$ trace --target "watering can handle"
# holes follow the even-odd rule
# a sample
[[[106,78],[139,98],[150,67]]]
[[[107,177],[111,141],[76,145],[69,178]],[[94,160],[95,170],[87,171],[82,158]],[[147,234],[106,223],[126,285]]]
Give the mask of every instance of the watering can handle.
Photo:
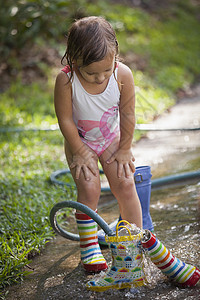
[[[131,233],[129,228],[128,227],[124,225],[124,222],[127,226],[128,224],[131,228],[131,225],[128,221],[124,220],[120,220],[117,225],[116,228],[116,236],[118,237],[119,230],[123,228],[125,228],[128,232],[130,237],[131,237]]]
[[[71,233],[64,230],[60,227],[58,223],[56,218],[56,214],[60,209],[67,208],[74,208],[86,214],[90,217],[103,229],[105,233],[109,236],[115,235],[115,233],[110,228],[106,222],[95,212],[87,206],[83,204],[73,201],[64,201],[58,203],[54,205],[50,212],[50,221],[51,225],[55,231],[55,232],[64,237],[69,239],[78,241],[80,237],[76,234]]]

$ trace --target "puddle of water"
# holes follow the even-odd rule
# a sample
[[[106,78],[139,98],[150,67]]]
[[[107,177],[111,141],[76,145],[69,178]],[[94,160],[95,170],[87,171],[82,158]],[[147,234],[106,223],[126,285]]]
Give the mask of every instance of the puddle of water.
[[[195,171],[200,169],[200,157],[199,152],[200,154],[200,149],[199,147],[188,150],[189,149],[182,149],[182,152],[174,153],[173,155],[169,155],[166,160],[167,161],[162,161],[156,165],[152,165],[152,169],[153,179],[159,177],[181,173],[186,172],[190,172]]]

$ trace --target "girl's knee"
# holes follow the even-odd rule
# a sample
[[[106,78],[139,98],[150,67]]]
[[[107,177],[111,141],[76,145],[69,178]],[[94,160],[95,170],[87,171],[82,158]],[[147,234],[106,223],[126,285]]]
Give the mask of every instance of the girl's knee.
[[[129,193],[133,191],[134,189],[135,183],[134,185],[134,180],[131,180],[126,178],[120,182],[119,186],[120,190],[124,193]]]
[[[114,194],[123,195],[124,197],[128,197],[134,193],[135,189],[135,185],[134,180],[130,179],[132,180],[125,178],[121,179],[120,179],[117,185],[112,186],[112,188],[111,189]]]
[[[85,198],[88,202],[99,199],[101,191],[101,187],[99,183],[92,181],[85,181],[85,183],[78,189],[78,193],[81,198]]]

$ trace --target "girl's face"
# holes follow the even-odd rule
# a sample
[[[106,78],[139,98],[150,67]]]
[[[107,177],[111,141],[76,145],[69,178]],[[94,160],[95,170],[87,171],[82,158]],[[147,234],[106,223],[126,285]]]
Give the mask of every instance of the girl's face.
[[[115,55],[107,55],[103,60],[96,62],[90,64],[84,67],[80,67],[78,68],[81,75],[87,82],[100,85],[104,83],[106,79],[108,79],[112,74],[114,70],[115,64]],[[79,67],[79,62],[77,64]]]

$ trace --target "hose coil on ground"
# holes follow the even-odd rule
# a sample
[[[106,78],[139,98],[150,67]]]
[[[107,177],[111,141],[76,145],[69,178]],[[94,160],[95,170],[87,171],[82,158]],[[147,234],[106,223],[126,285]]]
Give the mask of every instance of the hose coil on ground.
[[[64,201],[56,204],[54,206],[51,210],[50,215],[50,223],[54,230],[62,236],[68,239],[76,241],[80,241],[79,235],[69,232],[65,230],[58,224],[56,216],[59,210],[65,208],[73,208],[81,211],[91,217],[104,231],[108,236],[112,236],[114,233],[109,226],[100,216],[87,206],[77,202],[73,201]],[[151,181],[151,186],[152,190],[160,189],[166,186],[174,185],[178,185],[185,182],[189,181],[200,180],[200,169],[199,171],[189,172],[178,174],[167,176],[161,178],[155,179]],[[58,179],[58,177],[63,175],[70,174],[70,169],[65,169],[56,171],[51,174],[50,179],[52,183],[69,187],[67,188],[72,188],[72,185],[64,182]],[[105,188],[101,188],[101,192],[111,192],[109,187]],[[100,175],[105,173],[101,170],[100,170]],[[73,188],[76,188],[74,184]]]

